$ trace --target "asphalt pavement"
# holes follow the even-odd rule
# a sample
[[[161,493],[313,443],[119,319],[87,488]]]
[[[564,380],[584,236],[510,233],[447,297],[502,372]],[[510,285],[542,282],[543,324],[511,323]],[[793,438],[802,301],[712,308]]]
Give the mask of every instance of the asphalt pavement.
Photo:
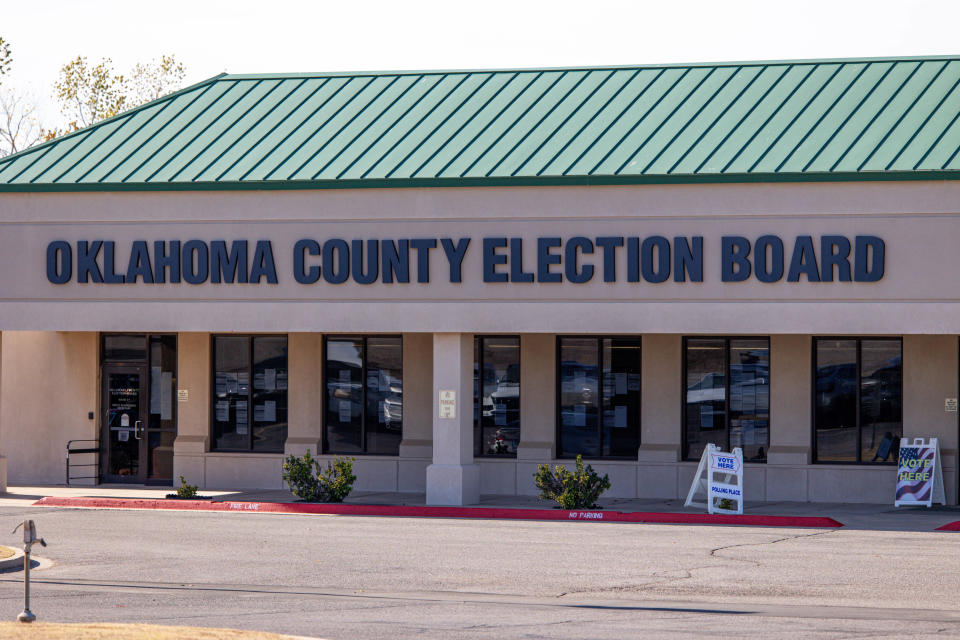
[[[959,636],[960,533],[932,532],[934,523],[960,519],[960,511],[942,508],[930,511],[851,507],[845,515],[854,524],[840,529],[812,529],[444,519],[238,513],[93,510],[32,507],[23,502],[0,504],[0,544],[17,545],[18,534],[8,534],[21,519],[32,518],[50,547],[39,549],[32,608],[41,620],[69,622],[98,621],[233,627],[326,638],[583,638],[758,636],[802,638]],[[22,609],[21,573],[0,573],[0,614],[12,619]]]

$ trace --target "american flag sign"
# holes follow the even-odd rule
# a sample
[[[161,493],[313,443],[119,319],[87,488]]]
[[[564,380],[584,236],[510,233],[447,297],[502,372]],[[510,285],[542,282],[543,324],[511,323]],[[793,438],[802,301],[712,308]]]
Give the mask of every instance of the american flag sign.
[[[925,442],[921,439],[910,440],[904,437],[899,451],[895,505],[922,505],[931,506],[934,500],[943,502],[942,470],[940,466],[938,442],[934,437]]]

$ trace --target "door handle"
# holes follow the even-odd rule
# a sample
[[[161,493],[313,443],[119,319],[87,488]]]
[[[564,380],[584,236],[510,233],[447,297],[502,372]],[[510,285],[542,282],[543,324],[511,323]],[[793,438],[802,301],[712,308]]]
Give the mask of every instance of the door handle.
[[[142,422],[141,420],[136,420],[134,426],[134,436],[136,440],[141,440],[141,436]]]

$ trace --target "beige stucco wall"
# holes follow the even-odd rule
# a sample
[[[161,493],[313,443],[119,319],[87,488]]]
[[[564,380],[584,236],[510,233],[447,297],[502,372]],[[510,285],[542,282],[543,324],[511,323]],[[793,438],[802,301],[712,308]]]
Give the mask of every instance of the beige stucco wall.
[[[4,331],[1,335],[0,368],[4,373],[0,378],[0,443],[8,464],[8,480],[10,484],[58,484],[64,482],[65,470],[64,455],[68,439],[97,439],[97,419],[88,419],[88,412],[99,413],[98,346],[96,333]],[[74,470],[74,475],[94,475],[92,467]],[[77,463],[92,463],[93,456],[77,457]],[[77,446],[90,446],[92,443],[81,443]]]
[[[94,438],[97,421],[86,418],[89,410],[99,415],[98,337],[94,333],[3,331],[0,338],[0,448],[9,461],[9,481],[14,485],[63,483],[63,448],[69,438]],[[771,336],[771,441],[768,464],[747,464],[747,500],[888,503],[892,500],[895,473],[891,467],[811,464],[811,336],[775,334]],[[595,469],[612,477],[611,497],[672,499],[684,497],[697,463],[681,461],[681,335],[647,334],[643,336],[641,443],[637,461],[591,461]],[[204,488],[280,488],[282,454],[210,453],[210,334],[179,333],[179,388],[189,396],[178,403],[179,432],[175,445],[175,473]],[[538,463],[564,464],[555,458],[555,335],[521,334],[521,441],[516,459],[478,458],[481,489],[484,494],[535,495],[532,475]],[[907,437],[940,437],[948,502],[956,505],[957,414],[944,411],[944,399],[958,396],[958,336],[904,336],[904,430]],[[433,343],[431,334],[404,334],[404,436],[399,456],[357,456],[357,490],[425,492],[426,467],[431,463],[433,400]],[[314,451],[322,435],[321,334],[290,334],[289,453],[308,446]]]
[[[883,333],[960,334],[960,254],[952,249],[960,222],[960,183],[946,182],[684,185],[283,191],[275,192],[156,192],[0,194],[0,269],[13,275],[0,284],[0,329],[207,331],[562,333],[594,332],[651,333]],[[50,240],[78,241],[100,239],[117,241],[117,263],[124,269],[133,239],[272,240],[280,282],[274,285],[174,284],[159,285],[51,284],[45,276],[45,251]],[[618,250],[619,282],[606,283],[598,273],[588,284],[482,283],[481,239],[487,235],[524,238],[523,262],[527,270],[535,270],[537,236],[704,236],[704,282],[631,283],[624,278],[626,250]],[[873,234],[886,240],[886,276],[877,283],[720,282],[719,242],[722,235],[742,235],[752,239],[771,233],[784,238],[788,258],[795,236]],[[472,237],[463,267],[463,283],[450,283],[448,265],[439,247],[431,252],[430,284],[297,284],[292,277],[293,244],[300,238],[331,239]],[[595,254],[583,260],[600,268],[601,256]]]
[[[904,423],[906,435],[936,435],[942,439],[948,496],[956,502],[957,416],[943,411],[943,399],[958,396],[958,337],[960,327],[960,254],[952,249],[960,228],[960,183],[950,182],[857,183],[336,190],[265,192],[173,192],[0,194],[0,268],[11,275],[0,284],[0,455],[6,455],[11,483],[62,481],[64,444],[71,437],[94,437],[99,393],[96,331],[179,331],[179,383],[189,396],[179,404],[179,433],[175,445],[175,474],[204,487],[280,487],[281,455],[210,453],[210,332],[276,332],[290,334],[289,454],[316,449],[322,435],[321,357],[323,333],[404,333],[404,437],[398,457],[358,456],[358,489],[424,492],[426,469],[433,455],[433,335],[440,332],[521,334],[522,430],[517,460],[478,459],[483,492],[534,494],[531,477],[538,463],[555,461],[555,334],[643,334],[642,441],[637,460],[596,462],[614,481],[611,496],[669,498],[684,495],[696,464],[680,460],[682,386],[680,382],[682,335],[771,335],[771,446],[767,465],[747,464],[748,497],[756,499],[889,502],[894,476],[889,468],[810,464],[811,335],[904,335]],[[132,239],[271,239],[280,280],[277,285],[52,285],[45,278],[45,249],[50,240],[116,240],[121,269]],[[619,283],[603,283],[600,253],[584,259],[599,270],[589,284],[482,283],[481,241],[484,236],[524,237],[523,262],[527,271],[535,271],[537,236],[704,236],[704,283],[627,283],[624,250],[618,250]],[[886,240],[886,276],[878,283],[721,283],[718,239],[727,234],[755,237],[773,233],[784,239],[788,254],[797,235],[872,234]],[[296,285],[292,277],[292,245],[298,238],[426,238],[471,236],[461,284],[450,283],[442,249],[432,250],[430,283]]]

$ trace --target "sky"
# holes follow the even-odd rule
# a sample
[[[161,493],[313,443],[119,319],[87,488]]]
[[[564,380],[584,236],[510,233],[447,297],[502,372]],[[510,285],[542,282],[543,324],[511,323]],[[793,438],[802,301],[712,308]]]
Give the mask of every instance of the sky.
[[[584,66],[751,60],[960,54],[960,0],[813,0],[785,2],[753,0],[563,1],[484,0],[480,2],[411,0],[342,2],[278,0],[165,0],[161,2],[102,0],[38,0],[5,5],[0,33],[13,49],[13,70],[2,86],[34,96],[42,123],[48,128],[62,124],[51,90],[61,66],[81,54],[92,62],[111,57],[118,72],[126,72],[136,64],[172,54],[187,67],[185,86],[221,73],[300,72]]]

